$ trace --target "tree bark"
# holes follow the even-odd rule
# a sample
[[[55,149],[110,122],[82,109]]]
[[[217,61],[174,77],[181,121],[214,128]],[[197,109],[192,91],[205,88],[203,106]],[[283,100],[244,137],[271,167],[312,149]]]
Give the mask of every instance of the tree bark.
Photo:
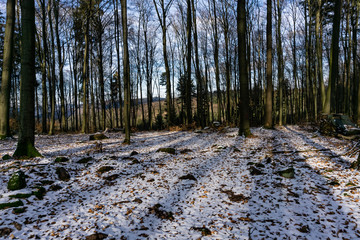
[[[271,128],[273,127],[272,116],[272,93],[273,89],[272,80],[272,0],[267,0],[267,25],[266,29],[267,43],[267,51],[266,49],[267,54],[266,69],[266,80],[267,84],[266,89],[265,115],[265,122],[264,127],[267,128]]]
[[[21,27],[22,31],[21,38],[22,45],[21,52],[21,70],[20,103],[20,129],[17,147],[14,153],[14,158],[29,158],[41,156],[34,145],[35,139],[34,133],[35,129],[35,120],[34,97],[35,73],[35,7],[34,0],[27,0],[22,2],[21,7],[22,16],[21,21]]]
[[[239,67],[240,89],[240,122],[239,135],[243,135],[247,138],[251,134],[250,130],[249,111],[249,86],[247,68],[247,61],[245,51],[246,53],[246,15],[245,0],[239,0],[237,6],[237,27],[238,41]]]
[[[338,61],[339,59],[339,44],[340,26],[341,16],[342,0],[336,0],[335,3],[333,23],[333,29],[331,46],[330,59],[330,66],[329,83],[326,94],[326,99],[324,109],[324,113],[326,114],[330,114],[333,103],[334,105],[333,93],[335,85],[336,80],[337,82],[339,71]]]
[[[11,76],[13,68],[14,39],[15,17],[15,0],[8,0],[6,7],[6,15],[5,36],[4,40],[3,61],[2,74],[0,96],[0,140],[11,136],[9,120],[10,116],[10,103],[11,81]]]

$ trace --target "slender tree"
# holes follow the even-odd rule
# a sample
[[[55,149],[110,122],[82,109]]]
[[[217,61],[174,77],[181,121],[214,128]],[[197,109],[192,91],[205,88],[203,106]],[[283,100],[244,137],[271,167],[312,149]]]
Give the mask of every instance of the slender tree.
[[[125,119],[125,136],[124,143],[126,144],[130,144],[130,106],[131,102],[130,83],[130,67],[129,60],[128,39],[128,35],[127,14],[127,0],[122,0],[120,1],[121,5],[122,20],[123,36],[123,61],[124,83],[124,97]]]
[[[9,120],[10,112],[10,103],[11,81],[11,77],[13,65],[13,59],[14,39],[15,17],[15,0],[8,0],[7,2],[6,9],[7,13],[6,14],[5,39],[4,38],[3,63],[2,74],[0,96],[0,140],[11,136]]]
[[[266,59],[266,92],[265,113],[265,122],[264,127],[267,128],[271,128],[273,127],[272,116],[272,93],[273,89],[272,80],[272,0],[267,0],[267,18],[266,37],[267,41],[266,54],[267,58]]]
[[[334,102],[334,96],[333,92],[335,89],[335,84],[337,81],[339,73],[339,62],[338,64],[339,56],[339,42],[340,28],[341,14],[342,4],[342,0],[336,0],[334,8],[333,27],[331,46],[330,59],[330,67],[329,82],[326,94],[326,98],[324,108],[324,113],[329,115],[331,111],[331,107]]]
[[[35,139],[34,135],[35,127],[34,91],[35,81],[35,7],[34,0],[22,1],[21,8],[22,17],[21,18],[21,27],[22,31],[21,38],[22,45],[21,52],[21,72],[20,95],[20,129],[17,147],[14,153],[14,158],[29,158],[41,156],[34,145]]]
[[[246,6],[245,0],[239,0],[237,6],[237,29],[238,39],[239,67],[240,89],[240,122],[239,135],[245,135],[245,137],[251,135],[250,129],[249,112],[249,86],[247,70],[246,59],[246,54],[244,54],[246,51],[246,11],[245,4]]]

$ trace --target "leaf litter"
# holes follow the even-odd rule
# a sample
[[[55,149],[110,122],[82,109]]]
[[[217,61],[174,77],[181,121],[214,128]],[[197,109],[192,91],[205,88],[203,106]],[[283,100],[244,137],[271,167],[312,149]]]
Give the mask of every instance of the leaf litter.
[[[182,131],[142,132],[134,134],[131,145],[123,145],[124,134],[120,133],[107,133],[108,137],[96,143],[89,141],[89,135],[75,134],[36,137],[36,145],[44,157],[21,161],[6,158],[0,162],[0,205],[5,206],[0,212],[0,239],[200,239],[360,239],[360,173],[350,168],[357,156],[347,154],[357,142],[321,136],[317,132],[298,126],[287,126],[271,130],[260,128],[251,129],[254,137],[246,139],[237,135],[237,129],[229,128],[220,132],[203,132],[199,133]],[[9,191],[6,187],[11,174],[20,170],[25,172],[27,185],[25,189]],[[16,140],[0,141],[0,156],[11,155],[16,147]],[[56,173],[56,168],[65,168],[71,178],[67,181],[61,181]],[[41,188],[41,198],[33,194],[17,200],[14,196],[23,196]],[[23,206],[6,203],[23,201]],[[171,149],[171,155],[158,149]],[[69,161],[58,161],[60,157]]]

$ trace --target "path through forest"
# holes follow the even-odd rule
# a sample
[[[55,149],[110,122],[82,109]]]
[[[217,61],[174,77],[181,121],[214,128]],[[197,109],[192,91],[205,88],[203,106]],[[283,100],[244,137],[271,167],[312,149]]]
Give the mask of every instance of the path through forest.
[[[82,239],[95,233],[102,233],[110,239],[299,239],[356,239],[360,237],[359,172],[348,168],[355,157],[344,156],[356,143],[323,136],[309,127],[288,126],[270,130],[256,128],[252,129],[254,137],[246,139],[238,136],[236,128],[225,128],[220,131],[207,130],[200,133],[190,132],[143,132],[134,134],[131,145],[122,145],[124,135],[120,133],[108,133],[109,138],[101,141],[89,141],[89,136],[84,134],[49,136],[37,136],[36,146],[45,157],[27,161],[5,160],[0,161],[1,174],[0,179],[0,202],[16,201],[8,197],[17,193],[31,193],[36,186],[43,186],[47,191],[42,201],[33,196],[21,199],[24,204],[25,213],[15,213],[12,208],[0,210],[0,234],[3,238],[26,239],[39,237],[45,239]],[[11,174],[20,168],[27,175],[27,188],[15,192],[7,190],[6,186]],[[16,140],[0,141],[0,155],[12,154],[16,146]],[[57,167],[64,167],[71,175],[70,181],[60,181],[56,173]],[[294,168],[294,178],[282,177],[279,171]],[[159,148],[170,147],[176,149],[176,154],[157,152]],[[55,157],[64,156],[70,160],[62,163],[54,163]],[[291,177],[291,172],[284,176]]]

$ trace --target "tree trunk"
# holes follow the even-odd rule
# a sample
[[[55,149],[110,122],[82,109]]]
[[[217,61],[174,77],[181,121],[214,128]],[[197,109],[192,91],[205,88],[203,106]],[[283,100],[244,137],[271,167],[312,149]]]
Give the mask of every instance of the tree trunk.
[[[11,81],[11,76],[13,68],[14,37],[15,17],[15,0],[7,0],[6,11],[6,19],[5,34],[3,56],[3,62],[1,83],[0,96],[0,140],[11,136],[9,120],[10,108],[10,103]]]
[[[341,16],[342,0],[336,0],[335,3],[333,23],[333,29],[331,46],[330,59],[330,66],[329,83],[326,94],[326,99],[324,109],[324,113],[326,114],[330,114],[332,108],[330,107],[334,104],[333,93],[336,80],[337,82],[339,71],[338,61],[339,59],[339,44],[340,26]]]
[[[49,85],[51,97],[51,117],[50,122],[49,135],[53,135],[54,133],[55,127],[56,97],[56,89],[55,82],[56,84],[55,77],[56,79],[55,70],[55,47],[53,30],[51,9],[54,1],[55,0],[50,0],[48,6],[49,26],[50,30],[51,50],[52,50],[51,55],[52,55],[51,62],[51,75],[49,74],[51,83],[51,85],[49,81]]]
[[[265,113],[265,122],[264,127],[267,128],[271,128],[273,127],[272,116],[272,93],[273,89],[272,82],[272,0],[267,0],[267,25],[266,29],[267,43],[267,53],[266,74],[266,80],[267,84],[266,89],[266,94]]]
[[[34,0],[22,1],[21,8],[22,15],[21,22],[21,27],[22,31],[21,38],[22,45],[21,52],[21,75],[20,98],[20,129],[17,147],[14,153],[14,158],[29,158],[41,156],[34,146],[35,136],[34,138],[35,124],[34,95],[35,73],[35,7]]]
[[[186,29],[187,41],[187,66],[186,75],[187,73],[185,88],[185,92],[186,98],[185,96],[186,114],[186,125],[187,125],[191,124],[192,120],[191,99],[191,50],[192,46],[191,35],[192,24],[191,15],[191,1],[187,0],[187,25]]]
[[[123,34],[123,60],[124,82],[124,97],[125,119],[125,136],[124,143],[126,144],[130,144],[130,109],[131,100],[130,85],[130,67],[129,62],[128,41],[128,36],[127,15],[127,0],[122,0],[120,1],[121,5],[122,20]]]
[[[282,6],[280,6],[280,0],[277,0],[277,13],[278,17],[277,26],[277,44],[278,64],[278,80],[279,104],[279,125],[282,126],[283,124],[283,89],[284,71],[283,54],[281,32],[281,26],[282,16],[281,14],[282,10]]]
[[[245,0],[239,0],[237,6],[237,25],[238,43],[239,65],[240,89],[240,122],[239,135],[245,135],[245,137],[251,135],[250,129],[249,114],[249,86],[247,70],[247,62],[245,51],[246,53],[246,15]]]

